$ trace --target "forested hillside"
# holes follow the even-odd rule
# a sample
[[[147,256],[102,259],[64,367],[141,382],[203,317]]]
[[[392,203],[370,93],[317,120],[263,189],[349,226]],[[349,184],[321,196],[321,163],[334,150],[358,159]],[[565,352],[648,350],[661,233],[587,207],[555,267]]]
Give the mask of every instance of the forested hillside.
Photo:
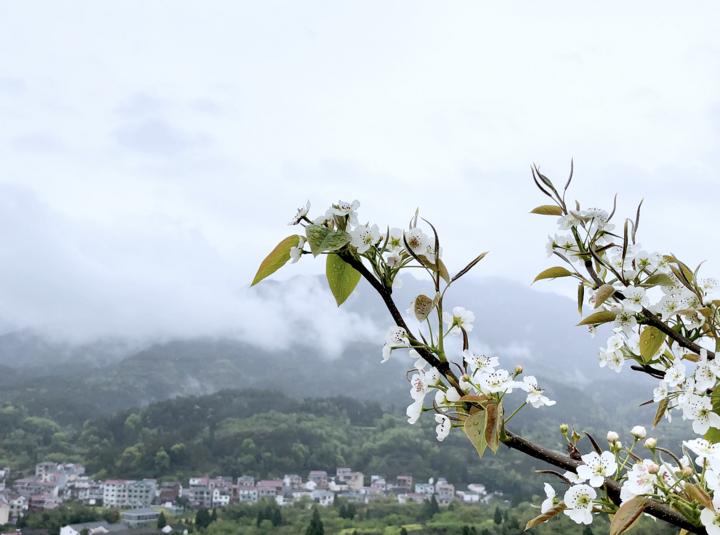
[[[257,477],[274,477],[289,473],[304,474],[313,469],[333,470],[339,466],[350,466],[368,475],[376,473],[391,476],[407,472],[419,480],[441,476],[458,483],[480,482],[516,501],[529,498],[538,488],[538,481],[527,477],[528,471],[541,466],[530,458],[502,450],[496,455],[479,459],[461,431],[454,431],[442,446],[435,439],[434,422],[426,417],[413,427],[405,422],[403,406],[382,406],[379,402],[357,400],[345,397],[297,399],[272,390],[221,391],[207,396],[177,398],[89,420],[60,424],[49,418],[36,415],[21,406],[6,404],[0,410],[0,464],[20,470],[30,470],[36,461],[47,460],[84,462],[91,473],[101,477],[154,477],[167,479],[184,478],[194,474],[229,475],[251,474]],[[637,422],[630,420],[625,413],[612,412],[578,390],[556,387],[555,397],[569,409],[571,424],[575,418],[590,422],[602,437],[608,428],[624,431]],[[559,446],[558,416],[550,411],[541,419],[517,418],[511,426],[552,446]],[[636,402],[626,393],[624,407],[629,411]],[[647,410],[648,421],[653,411]]]

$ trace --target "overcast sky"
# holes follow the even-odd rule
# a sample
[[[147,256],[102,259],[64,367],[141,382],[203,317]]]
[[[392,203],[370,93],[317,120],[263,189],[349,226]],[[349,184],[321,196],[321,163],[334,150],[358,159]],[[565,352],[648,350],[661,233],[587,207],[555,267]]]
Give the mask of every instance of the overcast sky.
[[[645,248],[676,252],[692,263],[708,259],[707,272],[720,276],[720,250],[716,248],[720,193],[720,9],[715,2],[551,2],[225,2],[95,1],[69,2],[0,2],[0,315],[8,325],[39,327],[74,336],[117,335],[191,335],[241,331],[282,320],[283,306],[267,309],[246,288],[261,257],[290,231],[285,223],[307,198],[320,213],[333,199],[361,200],[361,220],[401,226],[418,206],[442,231],[446,260],[455,269],[480,250],[492,251],[476,274],[502,276],[527,284],[547,264],[543,245],[553,226],[549,219],[527,215],[530,208],[544,201],[532,185],[528,168],[535,161],[549,176],[566,177],[571,156],[576,162],[576,182],[572,194],[585,205],[609,207],[617,191],[622,214],[646,198],[640,237]],[[325,318],[344,322],[320,289],[309,288]],[[322,264],[305,259],[280,277],[322,271]]]

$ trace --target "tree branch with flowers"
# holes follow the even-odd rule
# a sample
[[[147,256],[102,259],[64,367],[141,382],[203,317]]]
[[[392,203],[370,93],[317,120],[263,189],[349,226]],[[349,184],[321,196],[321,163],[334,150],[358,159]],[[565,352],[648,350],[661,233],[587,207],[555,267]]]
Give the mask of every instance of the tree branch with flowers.
[[[590,524],[598,513],[612,516],[610,534],[618,535],[629,530],[644,513],[692,533],[720,535],[720,397],[715,395],[720,369],[714,358],[719,346],[718,317],[720,302],[711,298],[718,283],[699,277],[699,267],[693,270],[671,254],[645,252],[637,240],[641,208],[617,229],[612,221],[616,211],[567,205],[566,198],[573,171],[561,190],[535,167],[531,170],[537,188],[552,201],[531,211],[536,214],[557,218],[558,231],[548,239],[547,253],[562,262],[541,272],[534,280],[576,278],[580,324],[593,332],[601,325],[609,324],[613,332],[599,355],[599,365],[619,373],[629,360],[630,368],[659,380],[652,399],[658,406],[654,424],[678,411],[691,422],[695,436],[683,441],[679,454],[662,445],[641,426],[632,428],[627,446],[616,432],[609,430],[604,450],[593,436],[560,426],[567,452],[550,450],[513,432],[508,425],[519,411],[554,406],[533,375],[523,375],[523,368],[503,369],[498,358],[474,352],[469,343],[475,315],[461,306],[446,308],[447,291],[487,255],[481,253],[452,275],[443,261],[440,238],[434,226],[416,212],[405,229],[359,223],[357,202],[338,202],[317,218],[310,218],[310,202],[300,208],[289,224],[302,227],[302,233],[286,237],[262,262],[252,284],[257,284],[289,262],[296,263],[304,256],[325,257],[327,283],[339,307],[364,278],[380,296],[393,320],[382,350],[382,363],[398,352],[411,357],[410,402],[406,412],[411,425],[425,412],[434,413],[437,439],[442,442],[454,427],[463,431],[480,456],[503,445],[563,470],[549,470],[566,488],[560,496],[551,483],[544,483],[546,498],[540,505],[540,514],[528,523],[528,529],[563,513],[579,524]],[[401,271],[418,269],[429,278],[431,291],[416,296],[404,314],[393,299],[393,288]],[[509,406],[513,390],[523,391],[526,399],[515,406]]]

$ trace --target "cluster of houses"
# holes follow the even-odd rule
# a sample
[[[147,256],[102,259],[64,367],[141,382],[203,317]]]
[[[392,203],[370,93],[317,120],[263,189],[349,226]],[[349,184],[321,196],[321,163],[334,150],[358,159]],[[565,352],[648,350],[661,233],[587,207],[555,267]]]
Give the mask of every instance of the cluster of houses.
[[[183,507],[200,508],[219,508],[238,503],[255,503],[264,499],[272,499],[281,506],[304,500],[330,507],[338,498],[353,503],[368,503],[374,500],[396,499],[400,504],[421,503],[434,497],[440,505],[447,505],[454,500],[470,503],[486,502],[490,497],[482,484],[472,484],[460,490],[443,478],[416,483],[411,475],[400,475],[390,480],[378,475],[366,476],[349,468],[338,468],[333,476],[322,470],[311,470],[305,479],[295,474],[289,474],[280,479],[257,480],[253,477],[244,475],[237,478],[200,476],[190,478],[186,487],[179,482],[159,482],[154,479],[96,481],[87,476],[81,464],[37,463],[34,476],[11,480],[9,469],[0,470],[0,525],[13,523],[29,510],[51,509],[67,501],[129,510],[123,515],[131,515],[144,511],[148,514],[153,511],[152,506],[161,506],[172,514],[181,511]]]

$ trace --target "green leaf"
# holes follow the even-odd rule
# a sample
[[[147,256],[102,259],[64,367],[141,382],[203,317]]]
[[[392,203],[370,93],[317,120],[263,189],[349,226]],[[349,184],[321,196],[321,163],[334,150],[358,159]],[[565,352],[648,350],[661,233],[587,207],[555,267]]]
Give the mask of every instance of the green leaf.
[[[306,228],[306,235],[312,253],[315,257],[324,252],[328,252],[335,251],[345,246],[351,239],[349,233],[342,231],[332,231],[326,227],[321,225],[308,225]]]
[[[480,457],[482,457],[487,447],[487,442],[485,436],[485,431],[487,420],[487,411],[483,410],[479,410],[466,418],[464,422],[463,429],[466,435],[475,448]]]
[[[675,284],[675,280],[669,275],[665,273],[657,273],[647,278],[642,284],[642,286],[649,287],[658,285],[665,286],[672,286]]]
[[[540,280],[547,279],[552,279],[556,278],[572,276],[574,274],[567,269],[561,266],[554,266],[556,267],[551,267],[539,273],[534,279],[533,283]]]
[[[326,275],[330,289],[334,296],[338,307],[349,297],[357,285],[361,277],[360,273],[347,263],[335,254],[328,254],[326,264]]]
[[[609,284],[604,284],[596,290],[594,295],[595,307],[597,309],[608,299],[616,292],[613,286]]]
[[[559,216],[563,215],[562,208],[556,205],[542,205],[533,209],[530,213],[535,214],[542,215]]]
[[[268,254],[262,262],[250,286],[255,285],[282,267],[290,258],[290,250],[298,245],[300,236],[296,235],[292,235],[283,240]]]
[[[621,535],[629,530],[641,516],[647,505],[647,498],[641,496],[637,496],[625,502],[624,502],[613,516],[609,532],[610,535]]]
[[[613,312],[605,310],[602,310],[591,314],[583,319],[577,326],[590,325],[597,325],[609,322],[614,321],[617,315]]]
[[[640,353],[643,359],[647,364],[657,353],[665,341],[666,335],[654,327],[646,326],[642,331],[640,335],[640,339],[639,343],[640,347]]]
[[[580,282],[578,286],[577,295],[577,300],[578,312],[581,317],[582,315],[584,301],[585,287],[583,283],[584,282]]]

